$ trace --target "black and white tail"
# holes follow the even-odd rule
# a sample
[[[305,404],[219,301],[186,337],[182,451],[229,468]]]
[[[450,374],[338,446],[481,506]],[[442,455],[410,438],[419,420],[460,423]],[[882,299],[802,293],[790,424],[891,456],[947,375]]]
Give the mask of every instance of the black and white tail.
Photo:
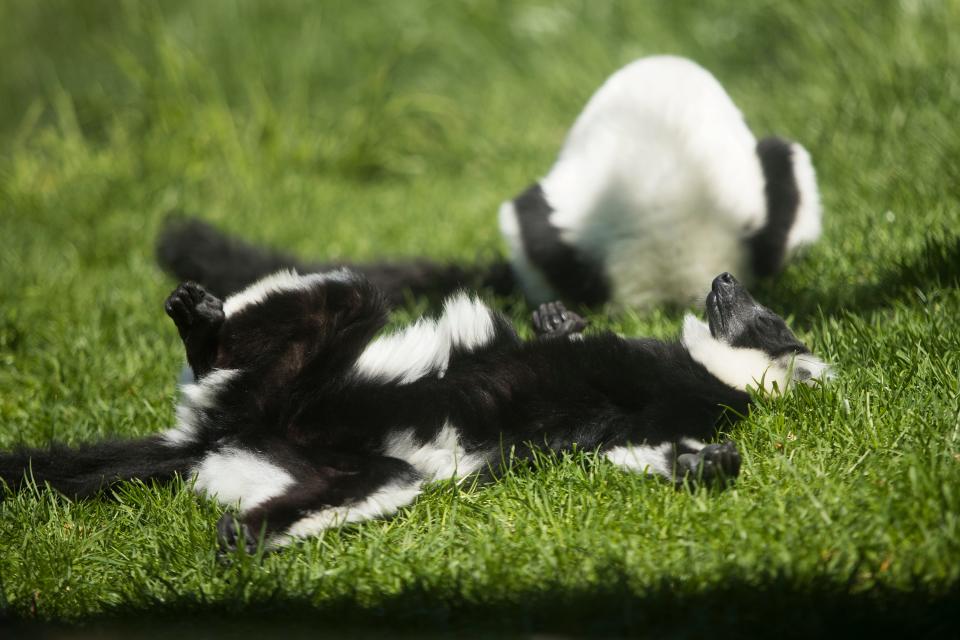
[[[508,263],[502,260],[472,266],[438,262],[421,258],[360,264],[304,262],[288,254],[258,247],[227,235],[208,224],[197,219],[171,218],[160,232],[155,252],[160,266],[179,280],[197,282],[215,295],[225,297],[238,291],[261,278],[282,269],[293,269],[301,273],[322,272],[345,267],[361,274],[384,293],[389,304],[395,306],[404,302],[406,295],[425,296],[438,299],[464,288],[488,288],[503,296],[513,290],[513,276]]]
[[[22,449],[0,454],[0,479],[15,491],[31,478],[40,488],[45,484],[71,497],[88,497],[121,481],[140,480],[145,482],[170,480],[177,474],[187,477],[202,454],[194,445],[173,444],[160,435],[140,439],[107,441],[74,447],[55,444],[46,448]]]

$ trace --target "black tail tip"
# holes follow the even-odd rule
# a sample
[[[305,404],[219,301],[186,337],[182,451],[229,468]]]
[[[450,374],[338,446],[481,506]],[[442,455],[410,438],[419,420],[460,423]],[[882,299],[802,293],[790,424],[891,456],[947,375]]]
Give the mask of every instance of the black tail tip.
[[[211,225],[195,218],[189,217],[180,211],[171,211],[166,215],[159,232],[155,246],[155,255],[160,266],[169,272],[176,273],[176,267],[183,262],[184,258],[192,254],[197,247],[222,243],[222,234]]]

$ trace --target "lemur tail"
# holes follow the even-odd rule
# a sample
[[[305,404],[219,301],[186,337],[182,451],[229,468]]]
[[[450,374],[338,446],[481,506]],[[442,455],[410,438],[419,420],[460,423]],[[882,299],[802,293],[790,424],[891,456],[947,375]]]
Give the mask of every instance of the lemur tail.
[[[196,219],[171,218],[162,229],[157,242],[156,253],[160,266],[179,280],[197,282],[216,295],[225,297],[278,270],[292,268],[301,273],[320,272],[346,266],[362,274],[383,292],[391,305],[401,305],[407,294],[439,298],[462,288],[491,288],[495,294],[505,295],[514,289],[513,275],[508,262],[501,260],[474,266],[465,266],[416,258],[394,261],[357,264],[347,262],[333,263],[318,263],[304,262],[288,254],[258,247],[227,235],[208,224]]]
[[[39,487],[46,483],[57,490],[72,497],[88,497],[120,481],[138,479],[146,482],[153,480],[160,481],[172,479],[178,473],[186,478],[202,453],[189,445],[177,445],[165,441],[161,435],[146,438],[123,441],[105,441],[94,444],[71,447],[55,444],[48,448],[36,449],[22,449],[0,454],[0,479],[13,489],[17,489],[31,477]]]

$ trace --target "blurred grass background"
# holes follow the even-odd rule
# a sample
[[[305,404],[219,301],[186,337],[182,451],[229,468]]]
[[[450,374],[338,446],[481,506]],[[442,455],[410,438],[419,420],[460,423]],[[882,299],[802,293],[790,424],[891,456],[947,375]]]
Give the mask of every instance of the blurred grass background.
[[[497,485],[475,489],[437,486],[396,519],[335,531],[264,559],[216,557],[214,527],[219,508],[181,489],[128,486],[115,499],[74,503],[45,491],[8,495],[0,505],[0,621],[115,622],[126,634],[143,631],[220,623],[240,632],[280,623],[291,633],[338,630],[501,633],[542,632],[700,636],[709,633],[931,632],[956,629],[960,564],[960,240],[960,1],[751,2],[431,1],[329,2],[5,0],[0,12],[0,446],[148,433],[171,425],[175,376],[182,359],[176,333],[161,311],[172,285],[153,264],[152,243],[158,224],[170,209],[188,211],[242,236],[318,258],[423,254],[467,260],[503,251],[495,224],[496,207],[547,170],[577,112],[608,74],[638,56],[667,52],[694,58],[721,79],[757,135],[775,133],[799,140],[812,152],[826,205],[824,240],[781,276],[758,287],[758,298],[789,317],[806,341],[838,366],[838,382],[779,401],[764,399],[732,433],[747,457],[743,475],[733,491],[691,495],[614,469],[583,454],[515,470]],[[595,318],[596,325],[634,334],[673,335],[680,316],[656,312]],[[497,301],[523,324],[528,310],[515,299]]]

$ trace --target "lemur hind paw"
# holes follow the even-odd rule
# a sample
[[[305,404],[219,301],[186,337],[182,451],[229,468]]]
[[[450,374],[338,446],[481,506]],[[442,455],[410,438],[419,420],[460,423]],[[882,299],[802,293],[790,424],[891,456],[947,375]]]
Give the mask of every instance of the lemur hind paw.
[[[539,337],[562,337],[581,332],[588,325],[588,321],[565,307],[562,302],[557,301],[542,304],[532,313],[532,321],[535,332]]]
[[[735,444],[731,441],[727,441],[721,444],[714,444],[708,445],[696,453],[681,454],[677,459],[676,481],[679,486],[686,481],[693,485],[718,485],[722,486],[731,482],[739,475],[741,464],[741,458]]]
[[[220,325],[224,320],[223,304],[221,300],[209,293],[196,283],[190,282],[181,283],[170,295],[165,302],[165,312],[173,320],[182,336],[197,332],[203,333]]]
[[[242,545],[247,555],[252,555],[257,551],[258,540],[247,525],[237,520],[236,514],[227,512],[220,519],[217,524],[217,536],[220,549],[224,552],[234,552]]]

